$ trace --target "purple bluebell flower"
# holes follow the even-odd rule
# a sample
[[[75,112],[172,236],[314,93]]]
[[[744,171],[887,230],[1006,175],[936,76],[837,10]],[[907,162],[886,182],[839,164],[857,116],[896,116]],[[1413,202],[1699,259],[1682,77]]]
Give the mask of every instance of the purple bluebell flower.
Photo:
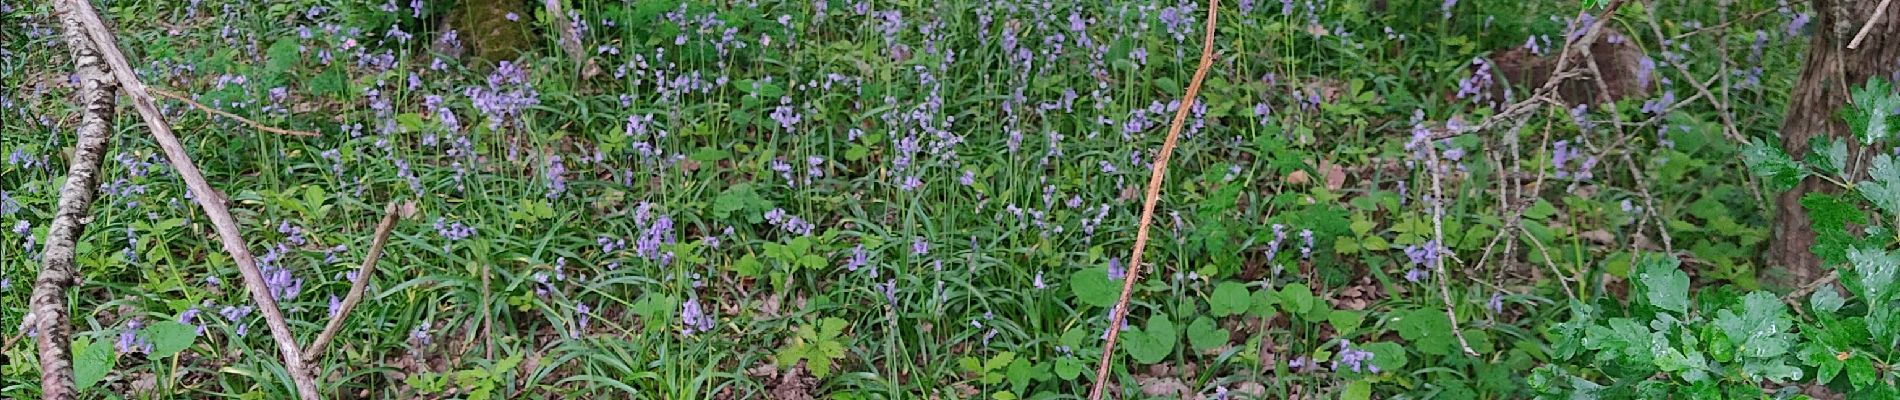
[[[682,303],[681,322],[684,326],[681,334],[689,336],[699,332],[710,332],[714,327],[714,321],[715,317],[705,312],[702,307],[699,301],[696,297],[691,297],[686,302]]]
[[[1341,340],[1340,350],[1331,367],[1335,371],[1345,371],[1375,373],[1380,373],[1378,366],[1367,363],[1375,357],[1371,352],[1360,349],[1352,348],[1349,342]]]
[[[864,248],[863,244],[859,243],[853,248],[852,253],[846,264],[846,270],[854,272],[868,263],[868,253]]]
[[[1299,234],[1303,241],[1303,245],[1301,249],[1302,258],[1310,259],[1312,251],[1315,246],[1315,241],[1313,231],[1309,229],[1303,229]]]
[[[1119,258],[1111,258],[1108,262],[1107,271],[1106,275],[1108,280],[1117,281],[1122,280],[1126,273]]]
[[[411,339],[420,345],[428,345],[432,343],[432,336],[430,331],[432,328],[432,323],[429,321],[423,321],[410,332],[410,340]]]

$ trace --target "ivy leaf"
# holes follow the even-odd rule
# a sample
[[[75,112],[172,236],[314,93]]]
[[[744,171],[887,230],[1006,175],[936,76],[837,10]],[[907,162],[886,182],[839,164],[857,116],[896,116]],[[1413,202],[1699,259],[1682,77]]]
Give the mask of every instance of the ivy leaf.
[[[148,357],[156,359],[172,356],[190,347],[197,337],[195,327],[174,321],[162,321],[150,325],[142,330],[152,347]]]
[[[1856,187],[1857,191],[1880,209],[1889,213],[1900,214],[1900,167],[1896,167],[1892,156],[1885,154],[1876,155],[1868,172],[1873,181],[1862,181]]]
[[[1212,293],[1208,300],[1210,307],[1210,312],[1217,317],[1222,317],[1234,315],[1247,311],[1252,297],[1245,285],[1238,282],[1229,281],[1220,283]]]
[[[1196,319],[1190,323],[1187,329],[1187,336],[1190,344],[1194,350],[1203,352],[1215,349],[1227,344],[1231,337],[1231,333],[1225,329],[1217,325],[1213,319],[1203,316]]]
[[[1688,277],[1679,267],[1680,261],[1674,257],[1645,257],[1643,271],[1638,275],[1646,289],[1646,296],[1649,302],[1656,307],[1686,315],[1689,307],[1688,290]]]
[[[1771,146],[1758,138],[1753,140],[1743,148],[1742,153],[1743,160],[1753,174],[1759,177],[1768,178],[1772,185],[1778,187],[1790,187],[1797,183],[1808,174],[1807,169],[1792,159],[1783,151],[1777,147]]]

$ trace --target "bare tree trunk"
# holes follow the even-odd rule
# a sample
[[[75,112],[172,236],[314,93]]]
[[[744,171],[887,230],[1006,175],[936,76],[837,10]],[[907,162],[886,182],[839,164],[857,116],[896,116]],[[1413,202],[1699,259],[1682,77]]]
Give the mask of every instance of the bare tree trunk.
[[[92,218],[90,210],[99,182],[99,171],[112,131],[117,85],[105,62],[78,20],[65,17],[75,11],[65,2],[58,2],[55,10],[63,17],[64,33],[75,65],[78,82],[77,98],[84,108],[77,131],[76,147],[70,162],[67,180],[61,188],[55,216],[48,231],[42,265],[29,301],[38,346],[43,398],[51,400],[69,400],[77,397],[69,345],[71,332],[66,304],[67,293],[76,282],[77,273],[74,262],[76,241]]]
[[[1900,13],[1900,3],[1889,4],[1885,20],[1876,22],[1859,48],[1851,50],[1844,47],[1874,12],[1878,2],[1866,0],[1814,0],[1815,26],[1803,70],[1792,94],[1781,130],[1781,145],[1794,157],[1804,157],[1809,151],[1809,139],[1816,137],[1848,137],[1852,136],[1837,111],[1850,98],[1850,90],[1863,84],[1871,77],[1884,77],[1900,66],[1900,21],[1893,21]],[[1776,195],[1775,239],[1769,244],[1770,265],[1780,266],[1782,274],[1768,278],[1793,287],[1822,276],[1821,261],[1810,249],[1816,244],[1810,218],[1800,204],[1800,199],[1808,193],[1835,190],[1832,186],[1817,178],[1808,178],[1793,189]]]

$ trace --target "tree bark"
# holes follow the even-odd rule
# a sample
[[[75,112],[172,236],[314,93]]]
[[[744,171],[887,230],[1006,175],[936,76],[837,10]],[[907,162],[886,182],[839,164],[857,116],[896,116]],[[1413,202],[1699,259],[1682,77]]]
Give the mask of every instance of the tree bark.
[[[65,38],[75,65],[78,82],[77,98],[83,109],[77,132],[76,147],[69,165],[68,178],[60,190],[55,216],[48,230],[42,265],[29,301],[39,354],[43,399],[67,400],[77,398],[70,349],[71,329],[66,305],[67,293],[76,282],[77,273],[74,262],[76,241],[92,218],[90,210],[98,186],[100,168],[112,131],[117,85],[105,62],[79,21],[71,16],[74,11],[66,2],[60,2],[55,7],[62,20]]]
[[[1816,137],[1850,138],[1852,134],[1837,113],[1850,97],[1850,89],[1861,86],[1871,77],[1885,77],[1900,66],[1900,21],[1893,21],[1895,15],[1900,15],[1900,3],[1888,4],[1885,21],[1876,21],[1859,49],[1849,50],[1844,47],[1875,12],[1879,2],[1866,0],[1814,0],[1812,4],[1816,21],[1802,73],[1792,93],[1781,129],[1781,144],[1793,157],[1805,157],[1809,152],[1809,139]],[[1811,250],[1816,241],[1811,221],[1799,200],[1808,193],[1834,191],[1838,189],[1818,178],[1809,177],[1792,189],[1776,195],[1775,240],[1769,244],[1770,265],[1780,267],[1780,274],[1768,278],[1792,287],[1815,279],[1822,275],[1821,261]],[[1854,141],[1849,140],[1850,148],[1860,152]],[[1863,165],[1851,169],[1864,170]]]

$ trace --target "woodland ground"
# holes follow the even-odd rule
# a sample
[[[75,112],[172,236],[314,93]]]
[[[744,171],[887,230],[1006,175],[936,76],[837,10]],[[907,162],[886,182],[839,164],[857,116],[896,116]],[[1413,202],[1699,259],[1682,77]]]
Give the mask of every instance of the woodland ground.
[[[567,16],[508,2],[118,0],[95,2],[147,83],[270,126],[318,132],[317,138],[269,134],[169,99],[161,101],[195,159],[225,195],[302,341],[319,331],[353,279],[371,279],[370,293],[316,369],[336,398],[607,398],[716,399],[1077,398],[1090,384],[1134,235],[1142,186],[1197,59],[1206,4],[1198,1],[566,1]],[[1121,398],[1524,398],[1551,393],[1551,375],[1632,391],[1565,350],[1564,320],[1585,304],[1621,309],[1647,256],[1675,255],[1705,301],[1767,288],[1762,259],[1776,189],[1748,171],[1742,150],[1750,137],[1773,141],[1811,29],[1806,2],[1666,0],[1620,7],[1594,50],[1604,82],[1564,86],[1563,103],[1472,133],[1551,74],[1550,57],[1603,11],[1572,1],[1491,0],[1399,1],[1244,0],[1221,4],[1214,64],[1166,178],[1147,260],[1114,365]],[[289,380],[232,264],[134,113],[122,107],[94,220],[80,240],[81,283],[70,297],[85,398],[292,398]],[[49,4],[0,0],[0,253],[1,398],[37,397],[35,347],[18,332],[77,122],[68,57]],[[374,277],[353,277],[385,203],[415,201]],[[1751,371],[1747,382],[1784,394]],[[504,7],[482,16],[458,6]]]

